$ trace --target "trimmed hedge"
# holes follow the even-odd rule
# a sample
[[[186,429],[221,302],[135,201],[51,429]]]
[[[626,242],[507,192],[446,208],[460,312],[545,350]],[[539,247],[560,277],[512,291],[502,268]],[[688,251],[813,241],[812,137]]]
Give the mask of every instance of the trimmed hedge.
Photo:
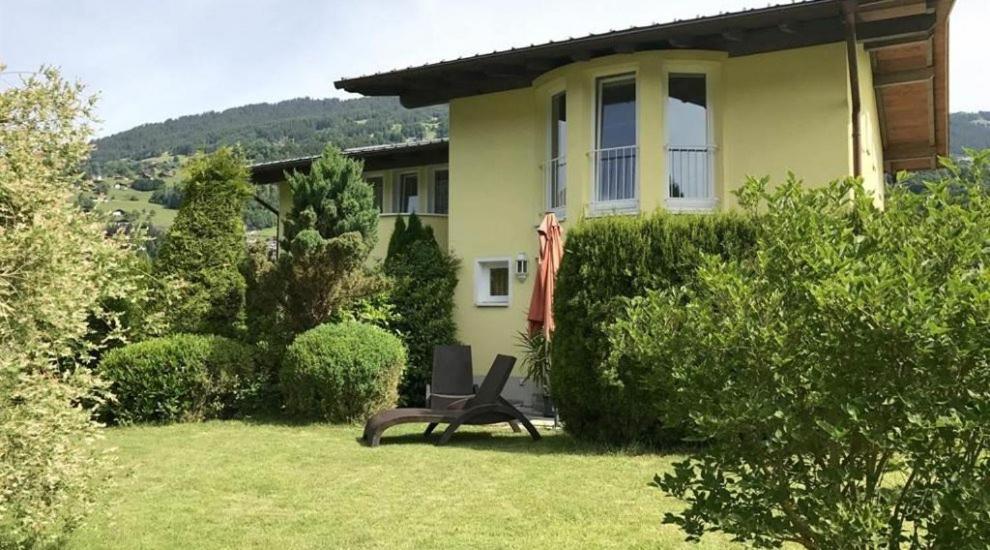
[[[298,336],[288,348],[283,358],[280,379],[287,412],[301,417],[322,419],[334,422],[362,421],[379,410],[393,407],[397,401],[397,386],[406,364],[406,351],[400,339],[380,328],[352,321],[321,325]]]
[[[111,391],[116,397],[104,406],[111,419],[119,423],[191,421],[228,416],[243,409],[256,389],[252,347],[220,336],[207,335],[179,334],[145,341],[113,350],[105,355],[99,366],[99,373],[111,382]]]
[[[587,221],[568,231],[564,257],[558,276],[554,310],[557,325],[552,344],[551,385],[555,402],[567,429],[577,437],[611,444],[644,443],[665,443],[681,436],[663,425],[651,400],[656,398],[644,390],[636,372],[632,372],[623,365],[611,365],[608,360],[611,350],[605,329],[623,309],[626,299],[644,294],[648,290],[667,288],[683,284],[692,276],[703,254],[716,254],[727,257],[745,254],[755,242],[755,226],[750,219],[735,213],[708,215],[674,215],[660,213],[647,217],[612,217]]]

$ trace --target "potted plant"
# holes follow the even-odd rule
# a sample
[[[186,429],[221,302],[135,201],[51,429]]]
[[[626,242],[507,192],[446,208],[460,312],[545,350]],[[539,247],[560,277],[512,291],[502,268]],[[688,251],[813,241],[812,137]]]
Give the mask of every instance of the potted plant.
[[[550,395],[550,368],[551,364],[549,350],[549,342],[541,331],[532,332],[522,331],[517,334],[518,345],[522,350],[522,363],[527,373],[522,383],[533,381],[539,393],[534,393],[534,408],[536,408],[537,397],[542,403],[542,412],[544,416],[552,417],[555,413],[553,402]]]

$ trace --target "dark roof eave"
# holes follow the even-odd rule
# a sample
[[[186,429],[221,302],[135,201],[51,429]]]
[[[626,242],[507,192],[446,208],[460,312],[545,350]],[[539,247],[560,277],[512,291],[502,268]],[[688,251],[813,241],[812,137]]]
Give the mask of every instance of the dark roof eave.
[[[456,98],[528,87],[541,74],[575,61],[619,53],[663,49],[697,49],[723,51],[734,56],[844,41],[840,0],[808,0],[800,3],[782,5],[591,35],[586,37],[496,52],[360,77],[343,79],[335,82],[336,88],[369,96],[399,96],[403,105],[410,108],[444,103]],[[934,16],[926,15],[902,19],[896,23],[888,21],[862,24],[861,37],[873,39],[901,31],[905,25],[916,30],[933,28]]]
[[[371,171],[432,164],[445,164],[448,158],[449,142],[447,138],[439,138],[434,140],[353,148],[343,150],[346,155],[364,160],[366,171]],[[285,180],[285,173],[294,171],[307,172],[312,162],[320,156],[315,155],[254,164],[250,166],[252,182],[259,185],[277,183]]]

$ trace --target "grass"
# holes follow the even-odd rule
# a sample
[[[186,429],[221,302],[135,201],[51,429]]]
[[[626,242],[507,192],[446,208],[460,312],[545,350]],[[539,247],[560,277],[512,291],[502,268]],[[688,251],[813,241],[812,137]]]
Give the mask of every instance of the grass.
[[[111,189],[108,194],[108,201],[98,203],[97,208],[102,211],[109,212],[119,209],[126,212],[137,211],[147,211],[150,215],[150,222],[166,230],[171,225],[179,211],[165,208],[161,205],[149,202],[152,191],[139,191],[126,188],[124,189]]]
[[[700,546],[688,544],[674,526],[660,525],[663,514],[681,505],[648,484],[655,473],[669,470],[677,455],[610,453],[580,444],[561,432],[546,432],[541,443],[500,428],[469,429],[446,447],[437,447],[424,440],[414,426],[388,432],[380,448],[367,448],[357,441],[361,428],[352,426],[259,424],[231,422],[109,429],[106,444],[116,448],[119,472],[96,513],[72,537],[69,548],[327,548],[725,548],[728,540],[708,536]]]

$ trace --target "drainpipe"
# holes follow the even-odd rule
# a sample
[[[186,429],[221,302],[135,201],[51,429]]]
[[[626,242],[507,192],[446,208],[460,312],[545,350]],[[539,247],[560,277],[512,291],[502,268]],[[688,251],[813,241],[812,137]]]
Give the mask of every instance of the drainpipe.
[[[854,177],[861,177],[862,173],[861,160],[861,114],[862,106],[860,89],[859,68],[857,46],[857,37],[856,16],[857,0],[844,0],[842,5],[845,27],[847,56],[848,60],[849,79],[851,88],[853,161]]]

